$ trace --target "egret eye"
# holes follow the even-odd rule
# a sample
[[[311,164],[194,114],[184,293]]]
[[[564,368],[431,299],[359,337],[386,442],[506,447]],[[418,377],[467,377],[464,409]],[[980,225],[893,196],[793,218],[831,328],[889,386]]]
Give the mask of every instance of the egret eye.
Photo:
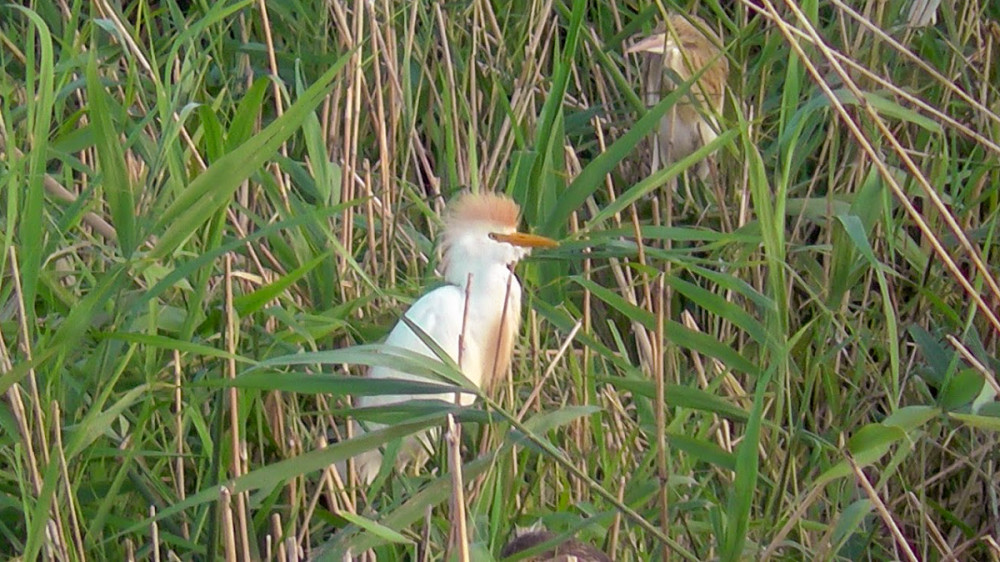
[[[489,238],[494,241],[500,241],[499,236],[498,238],[498,233],[492,232],[491,231],[488,235]]]

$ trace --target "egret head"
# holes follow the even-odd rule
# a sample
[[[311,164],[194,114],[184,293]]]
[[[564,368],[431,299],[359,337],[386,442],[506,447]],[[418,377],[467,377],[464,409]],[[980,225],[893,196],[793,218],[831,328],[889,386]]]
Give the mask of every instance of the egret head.
[[[532,248],[557,246],[556,242],[548,238],[516,231],[520,213],[520,207],[507,196],[489,193],[471,194],[462,194],[448,206],[445,218],[445,229],[441,245],[445,278],[450,282],[462,285],[468,273],[496,265],[510,266],[529,254]]]

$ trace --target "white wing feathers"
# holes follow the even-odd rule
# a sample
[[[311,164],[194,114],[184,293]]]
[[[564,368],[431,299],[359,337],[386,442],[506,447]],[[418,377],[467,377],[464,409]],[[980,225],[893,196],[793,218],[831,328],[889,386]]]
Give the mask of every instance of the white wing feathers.
[[[459,336],[461,332],[465,305],[465,295],[462,289],[453,285],[446,285],[433,290],[416,301],[405,314],[414,324],[419,326],[454,360],[458,362]],[[428,460],[426,451],[436,431],[406,438],[399,451],[396,465],[401,466],[411,462],[419,466]],[[385,343],[389,345],[409,349],[432,358],[438,358],[405,323],[400,320],[390,333]],[[360,454],[355,460],[357,471],[362,481],[369,484],[376,478],[382,463],[382,453],[376,449]],[[369,407],[389,405],[410,399],[410,396],[392,395],[358,396],[354,404],[359,407]],[[370,378],[383,379],[394,378],[421,381],[425,378],[386,367],[377,366],[372,368],[368,374]],[[453,401],[454,393],[421,395],[419,399]],[[464,405],[471,405],[476,396],[462,393],[460,402]],[[363,434],[364,430],[356,421],[353,426],[355,435]],[[384,426],[368,422],[368,429],[374,430]]]
[[[438,288],[420,298],[406,311],[405,316],[421,328],[454,360],[458,361],[458,344],[461,331],[465,300],[465,295],[461,288],[453,285],[447,285]],[[399,321],[385,340],[386,345],[408,349],[432,358],[438,358],[435,354],[404,322]],[[359,396],[356,405],[365,407],[392,404],[409,398],[407,395]],[[427,379],[386,367],[377,366],[372,368],[368,375],[372,378],[391,378],[422,381]],[[454,400],[453,392],[437,395],[421,395],[421,399]],[[473,400],[471,395],[463,395],[463,404],[468,397],[470,405]]]

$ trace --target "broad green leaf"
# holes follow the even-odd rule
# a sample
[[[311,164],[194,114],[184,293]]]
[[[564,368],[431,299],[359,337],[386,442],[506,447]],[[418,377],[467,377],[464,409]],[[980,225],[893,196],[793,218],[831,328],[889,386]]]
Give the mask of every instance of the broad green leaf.
[[[725,299],[721,296],[675,276],[668,276],[666,280],[666,284],[681,294],[685,295],[701,307],[707,310],[715,317],[724,319],[744,330],[748,335],[760,344],[766,345],[770,340],[762,324],[748,313],[744,307]]]
[[[896,320],[897,314],[885,272],[891,269],[880,262],[875,256],[863,224],[857,216],[839,216],[838,218],[859,252],[866,260],[875,273],[878,283],[882,300],[883,317],[885,321],[885,345],[888,349],[890,382],[886,385],[889,396],[898,396],[900,385],[900,365],[899,338]],[[896,406],[895,399],[891,405]]]
[[[889,427],[879,424],[870,424],[863,427],[852,436],[848,444],[848,449],[858,467],[865,467],[877,461],[887,452],[893,444],[906,439],[906,432],[898,427]],[[833,480],[853,474],[853,470],[848,461],[842,460],[819,476],[816,480],[818,486],[824,485]]]
[[[396,531],[388,527],[370,519],[344,511],[338,511],[337,515],[386,542],[405,544],[413,544],[413,541]]]
[[[557,428],[566,425],[579,418],[589,416],[601,411],[602,407],[591,405],[570,405],[554,411],[540,413],[533,416],[524,422],[524,426],[527,430],[540,435]]]
[[[128,391],[105,411],[91,411],[77,424],[66,429],[69,437],[67,441],[66,454],[68,460],[75,457],[94,441],[106,432],[116,420],[144,394],[150,391],[151,387],[145,383]]]
[[[226,151],[232,151],[245,142],[252,136],[254,128],[260,115],[267,89],[271,85],[271,81],[264,76],[254,81],[250,88],[244,93],[237,106],[226,134]]]
[[[726,470],[736,471],[736,455],[723,449],[717,444],[685,434],[673,433],[668,433],[667,436],[671,447],[684,452],[698,459]]]
[[[426,485],[418,492],[407,499],[398,507],[390,511],[382,511],[379,523],[391,529],[403,529],[422,519],[430,509],[450,499],[453,495],[453,488],[450,474],[445,474]],[[365,533],[358,533],[356,528],[347,528],[339,531],[324,545],[315,552],[316,562],[340,562],[348,552],[358,553],[385,543],[380,537]],[[495,453],[490,453],[463,466],[463,476],[467,482],[475,479],[492,467],[495,460]]]
[[[602,410],[598,406],[568,406],[551,412],[542,412],[525,421],[523,427],[526,431],[533,435],[535,439],[529,439],[518,427],[510,430],[511,442],[526,447],[540,454],[550,454],[558,448],[549,441],[544,435],[549,431],[565,425],[581,417],[589,416]],[[540,447],[536,440],[543,441],[546,445]]]
[[[134,312],[145,308],[149,302],[159,297],[170,288],[178,284],[184,283],[197,271],[202,268],[214,263],[219,257],[259,240],[264,239],[284,230],[304,225],[321,218],[325,218],[341,213],[345,207],[354,203],[350,201],[334,207],[321,209],[262,227],[249,234],[245,239],[238,239],[227,242],[202,253],[190,260],[182,263],[163,277],[152,287],[144,292],[132,305],[129,312]]]
[[[631,129],[588,164],[559,197],[556,206],[545,220],[540,233],[554,236],[563,231],[571,214],[583,206],[587,198],[604,184],[606,174],[610,172],[625,158],[632,153],[637,145],[648,135],[656,130],[663,115],[685,95],[690,85],[676,89],[665,97],[634,124]],[[665,182],[676,166],[678,173],[681,169],[681,164],[693,158],[687,158],[658,174],[635,187],[634,197],[640,197],[643,190],[648,191],[656,187],[657,182]]]
[[[707,391],[682,385],[667,384],[664,393],[664,398],[670,407],[686,408],[715,413],[737,421],[745,421],[748,417],[748,412]],[[651,399],[655,398],[655,385],[653,381],[618,377],[597,377],[598,382],[604,382],[620,389],[627,390]]]
[[[253,136],[240,146],[213,163],[184,190],[164,212],[157,225],[157,229],[167,228],[150,254],[152,259],[159,259],[169,254],[228,203],[236,189],[275,153],[284,141],[288,139],[302,124],[306,118],[322,101],[332,86],[332,82],[350,56],[346,54],[333,65],[294,103],[279,117],[258,134]]]
[[[570,333],[578,320],[561,307],[557,308],[539,299],[532,299],[531,303],[533,308],[545,319],[563,333]],[[619,368],[628,369],[632,367],[626,358],[607,347],[600,339],[591,334],[580,331],[575,338],[593,352],[597,353],[604,359]]]
[[[562,166],[565,141],[562,126],[564,115],[564,100],[573,68],[580,35],[585,28],[586,2],[574,2],[562,43],[557,43],[554,47],[562,50],[553,53],[554,65],[549,90],[539,115],[534,148],[539,157],[534,159],[529,178],[529,182],[522,187],[524,196],[518,199],[525,203],[525,219],[531,224],[540,224],[548,215],[553,204],[565,195],[562,191],[563,181],[557,175]],[[543,232],[554,236],[565,230],[564,220],[559,222],[557,228],[551,229],[547,221]]]
[[[272,390],[305,394],[322,394],[336,396],[361,395],[369,396],[378,395],[411,395],[436,394],[462,391],[461,387],[439,383],[432,380],[416,381],[405,379],[374,379],[367,377],[317,373],[256,371],[242,374],[233,379],[207,380],[202,384],[209,386],[219,386],[258,390]]]
[[[318,255],[284,276],[250,293],[235,297],[233,304],[240,316],[245,316],[257,311],[274,299],[320,264],[331,256],[329,251]]]
[[[340,442],[259,468],[231,481],[226,484],[234,495],[245,491],[270,490],[298,476],[318,471],[389,442],[440,425],[441,417],[433,416],[368,432],[349,440]],[[168,518],[192,508],[217,500],[219,496],[219,488],[213,485],[203,489],[199,492],[158,512],[155,517],[139,522],[120,531],[116,536],[122,536],[148,528],[152,521],[158,521]]]
[[[195,110],[199,118],[203,140],[205,148],[204,150],[208,161],[213,162],[219,158],[225,153],[223,129],[218,117],[212,107],[204,104],[199,104]]]
[[[654,314],[648,310],[639,307],[627,301],[621,296],[618,293],[581,276],[573,276],[570,279],[591,292],[593,296],[606,303],[616,310],[623,314],[631,321],[638,322],[648,329],[655,329],[656,325],[656,319]]]
[[[439,360],[408,349],[382,344],[370,344],[316,352],[307,352],[273,358],[264,361],[246,372],[250,373],[257,369],[303,365],[330,364],[336,365],[349,364],[389,367],[405,373],[425,378],[431,381],[437,380],[460,384],[464,389],[475,391],[478,395],[478,389],[453,365],[447,365]]]
[[[868,515],[872,510],[872,505],[871,500],[864,498],[855,501],[846,507],[840,515],[834,528],[831,543],[833,546],[832,551],[836,552],[858,529]]]
[[[735,350],[706,333],[694,331],[673,320],[665,322],[665,335],[670,342],[681,347],[718,359],[728,368],[754,375],[759,369]],[[638,307],[628,302],[618,294],[608,289],[580,276],[573,276],[569,279],[589,290],[593,295],[625,315],[631,320],[640,323],[648,329],[655,329],[656,323],[654,315],[649,311]]]
[[[985,380],[982,374],[972,368],[959,371],[946,382],[938,397],[938,403],[942,410],[947,411],[955,410],[968,405],[979,395],[985,384]]]
[[[18,364],[10,371],[0,375],[0,393],[5,392],[12,384],[21,380],[27,373],[29,368],[37,368],[59,352],[74,347],[87,333],[96,316],[101,312],[113,293],[119,290],[128,278],[125,274],[126,268],[123,264],[105,273],[99,285],[83,298],[79,302],[59,326],[45,348],[35,352],[31,362],[25,361]]]
[[[94,138],[98,161],[98,168],[103,178],[102,186],[118,238],[123,257],[130,257],[137,244],[137,235],[135,227],[136,209],[132,186],[128,174],[122,141],[121,125],[115,125],[111,115],[123,113],[119,110],[112,110],[112,102],[102,83],[97,71],[97,55],[92,50],[87,67],[87,90],[90,107],[89,115],[94,128]]]
[[[20,244],[18,257],[22,295],[28,317],[26,322],[32,326],[35,322],[35,304],[39,273],[43,262],[47,229],[43,220],[44,191],[43,182],[47,167],[48,142],[54,102],[54,54],[51,34],[44,20],[35,12],[26,7],[11,3],[0,10],[14,9],[20,11],[28,18],[26,58],[24,62],[25,82],[24,96],[32,144],[24,150],[28,160],[27,186],[25,191],[8,188],[5,192],[24,193],[23,209],[13,209],[19,216],[15,228]],[[4,254],[0,259],[0,263],[6,264],[8,256],[7,250],[12,241],[5,236]],[[18,201],[15,194],[10,200]],[[5,145],[11,141],[3,139]],[[10,223],[15,217],[8,217]]]
[[[941,345],[939,340],[932,335],[925,329],[917,324],[911,324],[907,330],[927,363],[927,368],[920,370],[921,374],[933,385],[939,387],[943,385],[949,373],[953,369],[955,350],[950,350]]]
[[[858,430],[848,441],[847,448],[858,467],[865,467],[876,462],[889,451],[890,447],[898,442],[909,440],[909,433],[916,430],[940,414],[940,409],[929,406],[908,406],[898,410],[880,423],[867,425]],[[829,469],[817,478],[817,486],[824,485],[832,480],[853,474],[851,466],[845,459]]]
[[[727,505],[727,517],[726,534],[720,554],[720,560],[734,562],[741,559],[749,528],[751,511],[758,483],[760,434],[763,421],[765,403],[774,369],[769,369],[763,375],[761,380],[757,382],[753,405],[748,419],[745,433],[736,451],[736,474]]]
[[[639,234],[646,240],[668,240],[690,242],[696,242],[705,244],[720,243],[733,243],[750,244],[759,243],[759,236],[748,235],[745,231],[729,232],[721,232],[694,227],[678,226],[669,227],[644,224],[639,227]],[[636,233],[634,227],[625,227],[621,228],[610,228],[592,231],[589,234],[590,247],[594,242],[605,243],[621,242],[621,238],[633,239]],[[565,246],[574,242],[564,242],[561,247]],[[634,244],[634,240],[629,242]]]
[[[732,141],[739,134],[734,130],[727,130],[707,144],[700,147],[694,152],[645,178],[620,195],[612,202],[604,206],[587,224],[585,231],[591,231],[618,213],[622,212],[635,202],[682,174],[684,170],[703,160],[722,146]],[[602,184],[604,176],[611,170],[605,166],[614,166],[634,152],[634,145],[625,142],[624,137],[616,142],[584,169],[567,190],[571,190],[581,182],[576,190],[589,196]],[[635,128],[646,125],[644,121],[636,122]],[[600,163],[604,163],[605,167],[596,167]],[[602,158],[606,158],[605,162],[597,162]],[[659,109],[658,105],[650,111]],[[616,156],[620,160],[611,160]]]
[[[889,427],[897,427],[909,433],[925,424],[936,417],[941,413],[940,409],[932,406],[916,405],[900,408],[882,421],[882,425]]]
[[[808,198],[788,198],[785,211],[787,217],[795,217],[802,216],[811,220],[818,221],[825,221],[832,215],[848,214],[851,210],[851,206],[848,202],[837,199],[832,199],[828,197],[812,197]]]
[[[1000,431],[1000,417],[975,414],[952,413],[948,413],[949,417],[972,427],[985,430]]]
[[[99,335],[102,337],[159,348],[179,351],[205,357],[211,357],[221,359],[232,359],[239,362],[248,363],[256,363],[251,358],[236,354],[232,354],[221,349],[192,342],[160,335],[124,332],[110,332]]]

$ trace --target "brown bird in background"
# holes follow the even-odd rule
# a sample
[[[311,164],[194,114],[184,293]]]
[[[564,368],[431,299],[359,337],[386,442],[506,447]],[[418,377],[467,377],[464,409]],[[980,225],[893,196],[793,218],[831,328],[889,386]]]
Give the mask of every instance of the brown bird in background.
[[[661,121],[655,140],[653,170],[660,169],[682,159],[716,138],[719,127],[717,117],[722,111],[729,65],[727,58],[720,54],[721,39],[697,16],[670,15],[665,25],[661,24],[652,35],[639,40],[624,52],[629,53],[647,53],[643,76],[644,96],[647,106],[652,106],[679,85],[674,76],[685,82],[707,66],[684,98],[668,111]],[[702,180],[708,176],[710,166],[707,158],[697,164],[696,173]]]
[[[521,559],[522,562],[612,562],[609,556],[591,545],[572,539],[559,543],[553,548],[527,558]],[[506,558],[555,539],[558,535],[546,530],[535,530],[525,532],[517,536],[501,550],[501,558]]]

